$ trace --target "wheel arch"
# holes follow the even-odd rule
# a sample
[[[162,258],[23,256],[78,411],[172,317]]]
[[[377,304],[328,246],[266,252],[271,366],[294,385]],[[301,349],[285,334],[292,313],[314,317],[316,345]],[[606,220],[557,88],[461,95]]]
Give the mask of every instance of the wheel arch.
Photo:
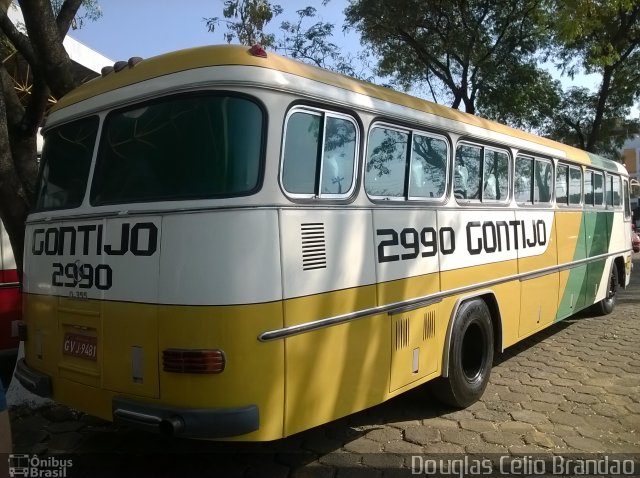
[[[449,363],[452,332],[458,316],[458,310],[463,303],[476,299],[484,301],[489,310],[493,329],[494,341],[494,353],[503,352],[502,339],[502,320],[497,300],[495,294],[492,290],[483,290],[459,297],[453,307],[446,332],[442,360],[442,377],[448,377],[449,373]]]

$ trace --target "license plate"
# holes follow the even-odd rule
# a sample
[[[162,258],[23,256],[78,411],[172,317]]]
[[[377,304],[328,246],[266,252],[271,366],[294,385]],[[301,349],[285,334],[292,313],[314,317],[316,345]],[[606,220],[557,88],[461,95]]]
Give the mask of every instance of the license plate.
[[[63,354],[78,357],[95,361],[97,360],[97,337],[79,334],[67,333],[65,335],[63,347]]]

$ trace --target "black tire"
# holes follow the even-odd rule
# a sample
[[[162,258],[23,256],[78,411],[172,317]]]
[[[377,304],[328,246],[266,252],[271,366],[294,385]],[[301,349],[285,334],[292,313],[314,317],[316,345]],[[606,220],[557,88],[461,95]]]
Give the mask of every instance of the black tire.
[[[489,309],[483,300],[476,299],[463,303],[458,309],[452,331],[449,356],[448,377],[441,377],[432,382],[430,387],[435,396],[441,401],[456,408],[465,408],[477,401],[482,395],[488,383],[493,362],[494,348],[493,328]]]
[[[613,312],[614,309],[617,302],[617,294],[619,286],[619,279],[617,267],[615,262],[613,262],[610,273],[607,291],[607,296],[602,300],[594,305],[594,311],[600,315],[607,315]]]

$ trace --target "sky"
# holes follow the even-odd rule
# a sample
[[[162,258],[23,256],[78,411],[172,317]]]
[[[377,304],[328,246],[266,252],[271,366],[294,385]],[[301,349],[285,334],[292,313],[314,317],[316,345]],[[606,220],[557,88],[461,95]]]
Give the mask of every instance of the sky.
[[[99,0],[103,16],[94,22],[86,22],[81,30],[70,31],[71,36],[93,49],[115,61],[126,59],[135,56],[146,58],[171,51],[198,46],[225,43],[222,32],[226,31],[224,24],[213,33],[208,31],[204,18],[217,17],[222,18],[223,0],[187,0],[183,2],[170,2],[166,0]],[[277,28],[281,21],[294,18],[294,12],[309,5],[315,5],[323,21],[335,23],[335,41],[349,49],[358,50],[360,46],[355,34],[349,35],[347,41],[341,32],[344,19],[342,12],[348,3],[344,0],[331,0],[326,7],[322,7],[319,0],[276,0],[271,3],[279,3],[284,9],[284,14],[272,20],[270,25]],[[342,42],[350,42],[351,46]]]
[[[114,61],[125,60],[133,56],[145,58],[180,49],[205,45],[225,43],[223,34],[226,29],[223,24],[213,33],[209,32],[204,18],[216,16],[222,18],[223,0],[188,0],[181,2],[162,0],[98,0],[103,16],[94,22],[85,22],[84,28],[71,31],[69,35]],[[294,20],[296,10],[312,5],[318,9],[318,19],[335,24],[333,41],[342,47],[344,53],[356,53],[362,49],[356,32],[344,34],[342,28],[344,21],[343,11],[348,4],[348,0],[330,0],[326,6],[321,6],[321,0],[272,0],[272,3],[279,3],[284,9],[284,14],[271,21],[271,31],[276,30],[282,20]],[[552,75],[560,80],[565,89],[574,86],[583,86],[594,90],[599,82],[599,76],[595,75],[586,76],[578,74],[573,80],[556,72],[551,71]],[[632,111],[633,116],[640,115],[636,106]]]

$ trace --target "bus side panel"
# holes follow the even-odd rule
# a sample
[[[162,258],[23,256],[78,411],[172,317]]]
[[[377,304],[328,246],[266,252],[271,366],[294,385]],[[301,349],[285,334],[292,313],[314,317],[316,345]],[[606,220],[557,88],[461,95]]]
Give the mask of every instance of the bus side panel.
[[[556,219],[558,246],[558,265],[565,265],[570,264],[575,260],[586,258],[585,235],[583,213],[579,211],[556,211]],[[587,265],[581,265],[569,269],[561,270],[559,276],[560,285],[559,290],[559,305],[556,320],[561,320],[573,314],[582,308],[584,302],[587,274]]]
[[[285,435],[287,436],[378,404],[388,398],[390,353],[390,337],[389,318],[387,314],[381,314],[290,337],[285,339],[287,363],[286,368]],[[307,311],[307,316],[315,316],[317,311],[323,313],[341,303],[350,303],[359,308],[368,303],[375,297],[375,285],[362,288],[287,301],[286,307],[288,311]]]
[[[284,306],[284,325],[289,326],[311,322],[376,306],[376,294],[371,215],[366,211],[283,209],[280,214],[282,243]],[[286,361],[285,435],[289,435],[376,404],[385,399],[388,385],[389,355],[389,318],[384,314],[312,331],[285,339]]]

